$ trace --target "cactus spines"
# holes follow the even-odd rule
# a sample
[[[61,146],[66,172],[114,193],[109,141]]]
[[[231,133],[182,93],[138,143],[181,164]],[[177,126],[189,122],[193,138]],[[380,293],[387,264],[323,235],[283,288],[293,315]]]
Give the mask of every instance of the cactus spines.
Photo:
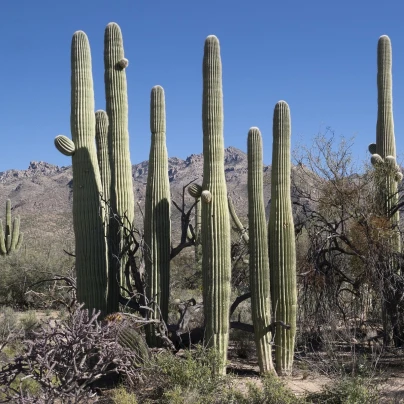
[[[124,52],[122,35],[120,27],[115,23],[109,23],[105,29],[104,42],[105,87],[106,95],[106,111],[109,119],[108,134],[108,144],[110,160],[111,178],[110,194],[111,208],[113,212],[123,219],[126,218],[125,224],[126,228],[131,228],[134,218],[134,196],[132,178],[132,168],[130,158],[128,124],[128,105],[126,71],[121,65],[124,58]],[[109,229],[111,269],[113,273],[109,287],[115,295],[118,302],[119,286],[119,281],[124,285],[124,278],[123,273],[126,261],[126,256],[122,257],[121,262],[117,262],[113,257],[118,257],[123,249],[125,236],[122,228],[120,228],[116,220],[111,220]],[[112,308],[115,312],[119,309],[116,302],[116,307]]]
[[[166,142],[165,100],[163,87],[156,86],[151,90],[150,113],[151,144],[149,160],[149,167],[146,190],[145,218],[144,223],[145,244],[147,249],[145,260],[145,267],[147,282],[147,297],[153,300],[160,307],[163,320],[167,321],[168,313],[171,240],[170,205],[170,192],[168,172],[168,158]],[[151,328],[148,328],[148,343],[155,343]],[[154,318],[159,318],[159,312],[156,307]]]
[[[261,134],[258,128],[253,127],[249,130],[248,137],[248,206],[249,228],[249,264],[252,311],[255,338],[259,365],[261,373],[270,372],[274,371],[272,360],[272,347],[271,342],[272,336],[270,331],[271,321],[270,282],[267,236],[267,229],[265,213],[263,186],[263,177],[262,144]]]
[[[222,70],[220,54],[220,45],[216,36],[207,36],[204,47],[203,68],[203,101],[202,110],[203,132],[203,153],[204,157],[202,204],[202,262],[204,306],[207,344],[218,351],[221,361],[220,365],[215,367],[215,372],[224,374],[226,370],[226,364],[229,330],[230,283],[231,269],[230,238],[230,222],[227,201],[227,191],[224,168],[223,108],[222,79]]]
[[[6,205],[6,227],[4,232],[2,221],[0,219],[0,255],[9,255],[15,251],[18,251],[22,243],[23,235],[20,231],[20,217],[18,216],[12,220],[11,209],[11,201],[7,198]]]
[[[77,300],[84,303],[88,309],[97,308],[105,315],[107,309],[107,272],[106,247],[101,212],[101,202],[100,197],[101,183],[94,139],[95,133],[94,98],[90,48],[86,34],[80,30],[73,35],[71,47],[71,125],[72,141],[75,147],[75,152],[72,157],[73,175],[73,220],[75,236],[75,244],[77,283]]]
[[[296,264],[295,239],[291,200],[291,164],[290,149],[291,127],[289,106],[285,101],[279,101],[275,107],[273,121],[273,149],[271,183],[271,197],[270,216],[268,228],[269,244],[270,280],[272,305],[275,316],[275,321],[282,321],[290,325],[291,329],[288,330],[278,325],[275,332],[276,371],[280,374],[290,374],[292,370],[296,327],[297,290],[296,285]]]
[[[72,156],[75,152],[75,145],[73,141],[67,137],[63,135],[58,135],[54,140],[55,147],[56,147],[58,151],[67,156]]]
[[[102,110],[95,111],[95,123],[96,121],[95,135],[97,151],[97,157],[99,166],[102,188],[102,197],[104,201],[109,203],[110,197],[110,190],[111,174],[109,157],[108,148],[108,116],[106,112]]]

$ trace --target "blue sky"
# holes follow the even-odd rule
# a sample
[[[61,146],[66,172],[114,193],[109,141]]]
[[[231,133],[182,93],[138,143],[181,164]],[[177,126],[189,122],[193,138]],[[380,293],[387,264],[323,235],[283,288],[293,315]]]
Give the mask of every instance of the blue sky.
[[[152,0],[148,1],[106,0],[3,0],[1,4],[0,47],[2,55],[0,66],[0,172],[11,168],[26,169],[31,160],[40,160],[59,165],[71,165],[71,160],[57,152],[53,144],[54,137],[59,134],[70,136],[70,45],[72,34],[77,30],[84,30],[89,37],[92,53],[96,103],[96,110],[105,108],[103,73],[103,38],[105,26],[112,21],[117,22],[122,28],[126,56],[131,64],[127,68],[131,159],[135,163],[148,159],[150,141],[149,120],[150,89],[157,84],[163,85],[166,95],[167,117],[167,143],[169,155],[184,158],[190,154],[202,152],[202,127],[201,118],[203,45],[207,35],[214,34],[220,39],[222,53],[225,126],[225,145],[237,147],[245,151],[248,128],[257,126],[262,130],[264,145],[264,163],[271,164],[272,116],[275,103],[283,98],[291,107],[293,146],[300,142],[309,143],[314,134],[329,126],[339,135],[356,136],[354,154],[359,159],[365,158],[368,144],[374,141],[377,109],[376,74],[376,49],[379,35],[390,35],[393,47],[393,87],[395,128],[398,153],[404,153],[404,3],[400,0],[369,1],[285,0],[274,2],[266,0],[233,1],[227,0]]]

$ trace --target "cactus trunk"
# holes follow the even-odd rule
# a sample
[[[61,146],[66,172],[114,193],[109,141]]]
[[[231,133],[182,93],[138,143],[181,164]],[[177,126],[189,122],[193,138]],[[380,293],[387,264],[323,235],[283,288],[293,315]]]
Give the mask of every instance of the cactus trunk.
[[[202,202],[201,220],[203,287],[205,318],[206,331],[205,336],[208,345],[218,351],[221,363],[215,367],[214,371],[223,375],[226,370],[226,364],[229,330],[230,283],[231,271],[230,236],[230,227],[224,166],[223,110],[222,77],[222,72],[219,41],[215,36],[209,36],[205,42],[203,64],[203,106],[202,110],[203,128],[203,148],[204,160],[202,192],[201,198]]]
[[[155,302],[153,318],[160,319],[159,306],[163,320],[167,323],[169,296],[170,266],[171,238],[170,207],[170,192],[168,172],[168,157],[166,145],[166,129],[164,89],[158,85],[151,90],[150,125],[152,134],[146,193],[144,230],[145,238],[145,265],[147,284],[147,297]],[[154,327],[148,327],[147,334],[149,344],[155,345]]]
[[[261,134],[258,128],[251,128],[248,134],[248,206],[249,228],[249,261],[250,283],[252,313],[256,346],[260,371],[262,373],[274,371],[272,360],[272,344],[271,346],[272,335],[270,330],[271,320],[270,281],[270,273],[268,253],[267,234],[267,229],[264,204],[263,181],[262,144]]]
[[[106,102],[106,111],[109,119],[108,136],[108,141],[111,175],[110,198],[112,211],[122,219],[126,228],[131,228],[134,218],[134,196],[132,180],[132,168],[130,158],[129,146],[127,85],[125,69],[129,63],[124,57],[123,41],[120,27],[114,23],[109,23],[105,30],[104,47],[105,80]],[[124,274],[127,258],[125,254],[119,259],[126,243],[124,238],[128,235],[119,225],[117,221],[112,219],[109,225],[109,236],[110,278],[109,287],[111,295],[115,295],[114,306],[110,308],[112,312],[118,310],[118,300],[120,284],[124,284],[125,278]]]
[[[88,309],[95,308],[101,310],[104,315],[107,311],[107,274],[106,245],[101,214],[101,205],[100,194],[102,190],[95,145],[95,130],[94,97],[90,49],[87,37],[84,32],[78,31],[73,35],[71,51],[71,130],[75,151],[72,157],[73,175],[73,222],[74,226],[77,281],[77,298],[79,302],[84,302]]]
[[[280,375],[292,373],[296,327],[296,309],[297,303],[295,239],[291,200],[291,166],[290,147],[291,129],[289,108],[287,102],[281,101],[275,105],[273,124],[273,144],[270,215],[268,230],[269,240],[269,252],[271,293],[272,305],[276,322],[282,321],[290,325],[289,329],[276,325],[275,336],[276,370]]]

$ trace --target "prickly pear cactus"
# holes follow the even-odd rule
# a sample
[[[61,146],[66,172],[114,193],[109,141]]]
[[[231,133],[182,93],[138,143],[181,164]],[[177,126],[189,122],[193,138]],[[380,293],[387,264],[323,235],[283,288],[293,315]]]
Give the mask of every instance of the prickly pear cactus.
[[[295,238],[291,199],[291,158],[290,154],[291,128],[289,105],[285,102],[280,100],[275,106],[273,122],[273,147],[271,185],[271,197],[270,216],[268,228],[269,244],[270,280],[272,306],[276,323],[282,321],[290,325],[290,329],[286,329],[277,324],[275,331],[275,348],[276,370],[279,375],[290,374],[292,370],[296,329],[297,292],[296,285],[296,263]]]
[[[163,88],[159,86],[154,86],[151,92],[150,113],[151,143],[146,191],[144,230],[145,238],[145,267],[147,286],[147,297],[155,302],[160,307],[163,320],[167,321],[168,314],[170,271],[171,233],[170,210],[170,191],[168,171],[168,157],[166,143],[165,97]],[[148,327],[147,334],[149,345],[154,345],[154,327]],[[153,316],[158,319],[160,318],[159,312],[156,306]]]
[[[201,195],[202,209],[201,217],[203,289],[206,331],[205,336],[208,345],[216,349],[219,353],[222,363],[214,369],[217,373],[224,374],[226,370],[226,364],[229,330],[230,283],[231,271],[230,233],[230,227],[224,166],[223,110],[222,77],[222,72],[219,40],[214,36],[208,36],[205,42],[203,64],[203,106],[202,110],[203,128],[203,148],[204,162],[202,191]]]
[[[258,128],[251,128],[248,134],[248,206],[249,228],[249,262],[250,284],[252,311],[255,339],[257,350],[258,360],[261,373],[272,372],[274,371],[272,360],[272,347],[271,342],[272,338],[271,327],[270,275],[270,271],[268,255],[267,228],[265,213],[263,186],[263,177],[262,144],[261,134]]]
[[[19,250],[23,240],[23,235],[20,231],[20,217],[18,216],[12,220],[11,209],[11,201],[7,198],[6,205],[6,227],[4,233],[3,224],[0,219],[0,255],[9,255],[14,252]]]

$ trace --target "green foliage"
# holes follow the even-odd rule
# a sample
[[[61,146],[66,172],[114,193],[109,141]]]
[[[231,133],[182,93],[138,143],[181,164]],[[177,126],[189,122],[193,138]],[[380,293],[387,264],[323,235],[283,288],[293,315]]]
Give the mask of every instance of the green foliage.
[[[124,386],[120,386],[112,390],[111,399],[114,404],[138,404],[138,402],[135,395],[127,390]]]
[[[295,396],[295,395],[281,380],[271,373],[267,373],[262,379],[262,388],[251,382],[247,384],[247,392],[243,393],[233,389],[227,392],[225,400],[223,402],[227,404],[235,403],[240,404],[293,404],[304,403],[305,401]]]
[[[333,382],[331,386],[325,386],[321,392],[308,394],[306,398],[307,402],[314,404],[373,404],[379,402],[380,396],[377,386],[372,379],[366,379],[359,377],[346,377]]]

